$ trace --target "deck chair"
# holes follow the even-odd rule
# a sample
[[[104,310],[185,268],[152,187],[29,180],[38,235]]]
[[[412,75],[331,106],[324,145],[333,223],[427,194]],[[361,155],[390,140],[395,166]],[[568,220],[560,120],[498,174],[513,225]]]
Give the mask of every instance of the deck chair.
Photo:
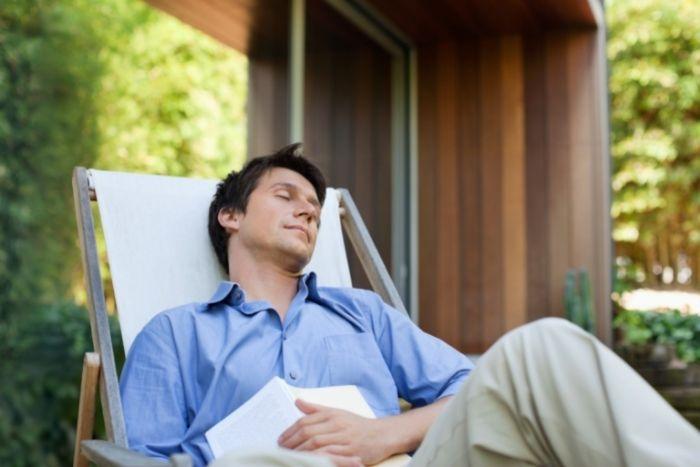
[[[78,166],[73,172],[73,190],[94,349],[84,356],[73,466],[87,466],[90,460],[100,466],[163,466],[160,462],[128,449],[125,427],[96,242],[95,225],[91,202],[97,203],[104,234],[123,342],[127,355],[134,338],[151,317],[162,310],[193,301],[205,301],[225,276],[209,243],[207,231],[207,212],[218,181],[89,170]],[[343,189],[329,189],[324,203],[316,249],[308,268],[317,272],[319,285],[350,286],[350,276],[342,232],[350,239],[373,289],[389,304],[406,313],[405,308],[349,193]],[[95,414],[95,402],[98,385],[108,440],[92,440]],[[188,456],[181,454],[170,457],[171,466],[189,466],[192,462]]]

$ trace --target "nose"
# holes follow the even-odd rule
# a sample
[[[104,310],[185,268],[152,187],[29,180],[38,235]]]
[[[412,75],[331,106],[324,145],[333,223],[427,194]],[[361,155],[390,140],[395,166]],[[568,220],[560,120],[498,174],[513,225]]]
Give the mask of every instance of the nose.
[[[314,213],[317,208],[311,203],[305,200],[301,200],[295,211],[295,217],[306,217],[309,223],[314,217]]]

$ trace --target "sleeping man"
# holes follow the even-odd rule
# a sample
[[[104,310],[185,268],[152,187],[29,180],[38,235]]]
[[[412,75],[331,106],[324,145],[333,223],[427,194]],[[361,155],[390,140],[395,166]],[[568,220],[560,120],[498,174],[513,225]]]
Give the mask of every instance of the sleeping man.
[[[295,404],[306,415],[284,432],[279,440],[280,450],[255,453],[234,453],[216,461],[230,465],[371,465],[397,453],[415,452],[412,464],[423,465],[700,465],[700,436],[637,375],[593,337],[562,320],[550,318],[526,325],[504,336],[481,359],[477,370],[463,354],[424,332],[372,292],[357,289],[317,287],[314,273],[301,274],[314,249],[326,184],[322,173],[292,145],[268,156],[253,159],[239,172],[232,172],[218,187],[209,211],[209,232],[214,250],[230,281],[221,282],[209,301],[189,304],[160,313],[142,330],[132,346],[122,373],[120,385],[130,448],[163,460],[180,451],[190,455],[198,467],[214,460],[204,433],[251,397],[275,375],[293,386],[308,387],[356,384],[378,418],[372,419],[298,400]],[[413,408],[401,414],[397,398],[408,400]]]

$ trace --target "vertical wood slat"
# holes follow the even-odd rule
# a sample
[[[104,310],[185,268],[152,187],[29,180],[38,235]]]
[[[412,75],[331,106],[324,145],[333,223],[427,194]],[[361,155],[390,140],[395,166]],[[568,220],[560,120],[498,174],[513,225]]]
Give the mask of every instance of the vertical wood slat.
[[[502,240],[503,236],[502,213],[502,135],[500,94],[501,80],[500,41],[497,37],[479,40],[479,86],[480,146],[482,189],[482,212],[481,227],[483,232],[482,255],[482,273],[485,286],[482,291],[484,303],[482,314],[482,333],[486,342],[493,342],[503,333],[503,296],[505,292],[503,284]]]
[[[460,150],[458,169],[460,176],[460,248],[459,252],[460,268],[461,348],[468,353],[480,353],[485,346],[482,332],[483,302],[482,289],[484,285],[482,273],[482,238],[481,219],[483,210],[480,198],[482,188],[481,173],[481,161],[479,149],[479,132],[481,119],[478,113],[479,105],[477,97],[479,92],[477,71],[478,67],[478,48],[476,44],[471,43],[462,45],[459,67],[460,86],[458,99],[462,110],[459,116],[459,146]]]
[[[436,149],[437,140],[436,107],[437,82],[436,69],[437,62],[433,47],[427,47],[418,50],[418,74],[419,90],[418,94],[419,132],[418,144],[420,156],[418,160],[419,174],[419,276],[420,291],[419,295],[420,317],[420,324],[428,333],[440,335],[441,331],[436,324],[436,315],[441,312],[435,306],[435,301],[440,292],[436,283],[436,251],[438,247],[436,236],[439,226],[435,203],[436,197],[435,162],[437,158]]]
[[[584,268],[589,274],[593,285],[596,281],[595,258],[595,232],[593,196],[595,181],[593,174],[593,163],[596,158],[590,156],[595,150],[596,143],[593,133],[596,119],[591,118],[594,99],[591,78],[595,72],[592,68],[589,35],[584,33],[581,34],[569,34],[566,41],[567,49],[567,93],[569,100],[571,120],[569,125],[570,153],[571,160],[569,177],[571,202],[577,208],[571,211],[571,232],[570,249],[571,267]]]
[[[569,242],[571,222],[570,218],[572,203],[569,187],[570,163],[570,149],[569,134],[570,116],[568,112],[569,106],[569,97],[567,93],[567,78],[565,33],[557,33],[545,36],[546,110],[547,114],[546,131],[546,148],[548,163],[547,185],[548,189],[548,218],[549,232],[548,239],[549,279],[549,309],[545,312],[550,315],[561,316],[564,308],[563,293],[566,273],[571,263]]]
[[[526,231],[525,146],[522,45],[520,36],[510,36],[501,40],[501,87],[502,165],[502,191],[503,245],[502,255],[503,269],[503,307],[504,312],[503,331],[507,331],[525,323],[527,319],[527,308]]]
[[[286,57],[276,56],[249,57],[249,77],[248,134],[248,158],[271,153],[275,150],[289,143],[288,84],[287,78],[288,74]]]
[[[593,158],[593,171],[595,183],[593,190],[593,201],[595,212],[592,222],[594,226],[593,236],[595,240],[594,247],[596,254],[596,260],[592,277],[595,289],[595,301],[597,312],[597,334],[607,345],[612,346],[612,312],[611,307],[613,250],[612,243],[612,220],[610,211],[611,197],[611,159],[609,153],[609,134],[607,68],[606,43],[606,30],[602,26],[591,35],[591,52],[593,56],[591,63],[595,70],[591,78],[593,90],[593,100],[592,117],[596,119],[592,132],[596,154]]]
[[[527,320],[531,321],[547,314],[549,307],[549,260],[548,253],[549,237],[547,200],[549,192],[547,182],[549,174],[548,154],[546,150],[546,88],[545,57],[541,37],[524,37],[524,68],[526,119],[526,199],[527,223]]]
[[[99,382],[100,361],[99,354],[92,352],[87,352],[84,356],[80,392],[74,451],[74,467],[87,467],[90,461],[81,453],[81,442],[92,438],[93,434],[95,415],[95,405],[97,389]]]
[[[457,169],[457,129],[455,125],[458,113],[457,102],[458,83],[457,78],[457,47],[452,43],[448,42],[440,45],[437,51],[438,62],[437,69],[439,84],[436,99],[440,104],[437,110],[437,147],[440,157],[436,159],[437,171],[437,190],[436,209],[438,216],[439,228],[437,232],[437,241],[440,247],[437,251],[437,264],[434,273],[437,277],[437,284],[440,289],[439,295],[435,299],[439,327],[442,331],[443,338],[451,345],[459,345],[459,279],[459,262],[454,260],[459,247],[459,227],[458,196],[457,189],[459,177]]]

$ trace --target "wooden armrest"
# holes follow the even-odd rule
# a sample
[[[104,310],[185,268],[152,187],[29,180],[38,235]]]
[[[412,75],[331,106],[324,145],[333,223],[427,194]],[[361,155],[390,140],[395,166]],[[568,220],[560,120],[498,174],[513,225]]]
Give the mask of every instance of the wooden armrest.
[[[90,460],[100,467],[128,467],[132,466],[147,467],[163,467],[167,465],[166,463],[117,445],[108,441],[100,440],[87,440],[81,442],[82,453]]]
[[[124,448],[108,441],[100,440],[86,440],[81,443],[82,451],[85,456],[100,467],[162,467],[166,466],[181,467],[192,467],[192,460],[187,454],[176,454],[170,457],[170,461],[167,463],[147,456],[141,453]]]
[[[95,402],[100,370],[100,359],[99,354],[92,352],[87,352],[84,356],[79,405],[78,418],[76,430],[76,437],[74,451],[74,467],[88,467],[88,460],[81,454],[80,445],[81,441],[91,439],[93,435],[95,412]]]

